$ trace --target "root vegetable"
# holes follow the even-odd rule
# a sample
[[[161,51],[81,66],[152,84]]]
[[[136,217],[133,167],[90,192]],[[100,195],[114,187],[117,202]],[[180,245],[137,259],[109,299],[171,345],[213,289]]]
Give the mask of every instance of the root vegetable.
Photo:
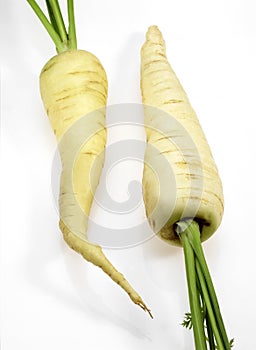
[[[229,342],[220,311],[216,295],[201,245],[201,241],[205,240],[213,234],[220,224],[223,213],[223,198],[222,187],[218,172],[209,147],[196,115],[189,102],[187,96],[169,63],[166,56],[165,44],[161,33],[155,25],[148,29],[145,42],[141,51],[141,88],[144,107],[147,142],[143,178],[143,196],[148,220],[153,230],[160,238],[169,243],[182,246],[184,250],[191,314],[186,314],[183,325],[189,328],[193,327],[196,350],[207,350],[207,339],[211,349],[230,349],[233,341]]]
[[[162,36],[157,27],[153,26],[148,31],[146,41],[142,48],[141,55],[141,79],[142,99],[145,106],[145,121],[147,136],[147,143],[164,155],[173,170],[176,184],[176,196],[172,214],[159,232],[160,237],[170,243],[180,245],[180,241],[175,231],[175,225],[178,220],[184,218],[184,214],[188,217],[194,214],[201,227],[201,239],[205,240],[214,233],[220,224],[223,213],[223,198],[222,185],[208,144],[197,117],[188,100],[187,96],[166,57],[165,46]],[[158,187],[153,185],[152,171],[147,166],[147,157],[151,157],[150,152],[146,152],[143,185],[145,204],[152,228],[152,222],[157,227],[159,218],[153,216],[154,208],[159,198]],[[146,106],[151,106],[166,112],[173,120],[169,124],[167,118],[159,118],[153,115],[153,109]],[[160,195],[162,213],[170,204],[170,199]],[[189,137],[192,142],[189,150],[187,142]],[[176,125],[175,129],[168,129],[171,123]],[[184,142],[177,141],[177,137],[184,138]],[[161,126],[161,121],[166,124]],[[167,199],[168,203],[162,201]]]
[[[67,33],[57,0],[46,1],[50,19],[50,22],[34,0],[27,0],[54,41],[58,54],[49,60],[42,70],[40,77],[40,86],[41,96],[53,130],[58,141],[62,164],[62,171],[60,185],[59,207],[60,215],[60,228],[67,243],[71,248],[80,254],[88,261],[99,267],[127,292],[132,301],[146,311],[150,312],[138,294],[119,271],[118,272],[104,254],[101,247],[88,241],[87,236],[88,219],[95,191],[99,181],[104,160],[104,153],[106,142],[105,109],[107,98],[108,86],[106,73],[99,60],[91,53],[77,49],[73,4],[73,0],[68,0],[68,7],[69,29]],[[79,145],[78,139],[84,142]]]

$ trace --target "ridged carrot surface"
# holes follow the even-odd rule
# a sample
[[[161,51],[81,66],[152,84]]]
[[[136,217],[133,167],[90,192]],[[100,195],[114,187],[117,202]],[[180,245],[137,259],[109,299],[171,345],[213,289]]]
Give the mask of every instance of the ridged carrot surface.
[[[146,40],[141,51],[141,82],[142,100],[144,105],[147,140],[147,148],[145,156],[145,164],[143,178],[143,193],[147,216],[153,230],[158,233],[161,238],[173,244],[180,245],[180,241],[176,235],[174,226],[176,222],[183,218],[192,217],[199,223],[201,230],[201,237],[203,241],[215,232],[221,221],[223,213],[223,194],[221,181],[210,149],[195,112],[192,107],[185,92],[167,59],[165,44],[161,33],[156,26],[151,26],[146,35]],[[173,174],[172,189],[174,193],[170,193],[167,188],[168,181],[162,187],[157,175],[167,171]],[[164,157],[166,161],[157,162],[157,155]],[[154,160],[154,169],[152,169],[152,157]],[[167,164],[170,169],[165,169]]]
[[[107,101],[108,87],[107,77],[104,69],[99,59],[89,52],[77,49],[74,18],[73,0],[68,0],[68,7],[69,29],[67,33],[61,13],[58,1],[46,1],[49,14],[50,22],[34,0],[28,1],[56,44],[58,54],[49,60],[43,68],[40,77],[40,90],[42,99],[54,133],[56,137],[61,158],[62,168],[59,197],[59,210],[60,218],[59,225],[66,243],[74,250],[80,254],[88,261],[101,268],[115,282],[125,290],[133,302],[150,313],[141,298],[124,277],[111,263],[104,254],[101,247],[88,241],[87,236],[88,220],[95,192],[99,182],[104,161],[106,140],[105,109]]]

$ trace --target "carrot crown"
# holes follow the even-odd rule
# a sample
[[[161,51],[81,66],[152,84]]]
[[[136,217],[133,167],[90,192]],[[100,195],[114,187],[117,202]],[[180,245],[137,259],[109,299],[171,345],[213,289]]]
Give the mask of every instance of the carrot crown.
[[[37,16],[47,31],[51,38],[55,44],[57,53],[60,53],[69,50],[77,50],[77,44],[75,24],[74,13],[74,7],[73,0],[67,0],[68,16],[68,32],[66,28],[61,11],[58,0],[46,0],[46,4],[48,12],[49,20],[35,0],[26,0],[30,5]]]

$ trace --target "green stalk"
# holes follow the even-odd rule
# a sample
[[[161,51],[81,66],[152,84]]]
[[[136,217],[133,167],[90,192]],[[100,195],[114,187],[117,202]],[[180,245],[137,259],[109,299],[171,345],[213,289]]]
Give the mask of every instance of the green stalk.
[[[200,283],[199,277],[197,273],[197,285],[199,292],[202,304],[203,304],[203,317],[205,321],[205,328],[207,332],[207,340],[209,344],[209,350],[214,350],[216,349],[215,344],[214,337],[210,321],[209,320],[209,316],[204,298],[203,296],[202,287]],[[196,261],[196,267],[198,262]],[[196,256],[195,259],[196,260]]]
[[[211,350],[215,350],[216,347],[215,346],[214,337],[210,321],[208,312],[206,310],[206,326],[208,338],[209,345],[209,349]]]
[[[51,7],[49,0],[46,0],[46,3],[49,16],[50,20],[51,23],[54,29],[58,34],[59,36],[59,33],[57,23],[55,19],[54,14]]]
[[[75,25],[74,8],[73,0],[68,0],[68,17],[69,23],[68,34],[70,46],[70,49],[77,49],[76,29]]]
[[[56,46],[57,52],[59,53],[63,51],[65,51],[65,46],[61,40],[60,36],[58,34],[43,12],[36,2],[35,0],[27,0],[27,1],[30,5],[37,16],[45,28],[52,39]]]
[[[198,295],[200,295],[202,302],[206,309],[202,317],[203,319],[202,324],[206,323],[207,336],[204,330],[205,341],[209,341],[210,350],[218,349],[219,350],[230,350],[233,343],[233,340],[229,343],[224,325],[215,291],[207,264],[204,255],[201,243],[199,226],[194,220],[185,220],[177,223],[176,231],[179,236],[184,249],[186,270],[189,291],[191,289],[191,280],[197,280],[196,286]],[[191,301],[190,301],[192,325],[194,326],[193,319],[197,318],[199,313],[202,313],[200,303],[192,306]],[[198,345],[198,334],[194,333],[196,350],[206,349]],[[189,292],[189,297],[191,300],[191,292]],[[192,266],[189,269],[188,264]]]
[[[196,284],[196,275],[194,255],[193,249],[192,249],[186,236],[181,234],[181,239],[184,249],[185,263],[187,274],[187,278],[189,298],[192,318],[192,322],[196,349],[207,350],[206,341],[204,330],[203,320],[199,298],[199,295]]]
[[[202,295],[204,299],[209,317],[210,324],[213,331],[214,336],[215,336],[218,347],[219,350],[225,350],[221,337],[219,333],[218,327],[216,323],[215,316],[213,311],[206,284],[199,264],[197,260],[196,261],[196,268],[197,274],[199,279],[202,292]]]
[[[67,33],[65,25],[59,4],[59,0],[46,0],[46,3],[50,21],[45,15],[35,0],[26,0],[30,5],[37,16],[49,34],[55,44],[57,52],[60,53],[69,50],[77,50],[76,30],[75,25],[74,11],[74,7],[73,0],[68,0],[68,9],[69,31],[67,35]]]
[[[64,44],[67,44],[68,38],[67,39],[67,34],[64,22],[59,5],[58,0],[49,0],[46,2],[48,2],[54,17],[54,20],[58,29],[58,32],[61,39]]]
[[[193,229],[188,232],[188,237],[191,244],[199,262],[208,288],[213,308],[218,325],[220,332],[221,335],[223,339],[223,342],[227,349],[231,348],[230,347],[230,344],[227,336],[224,324],[221,314],[216,294],[212,280],[210,274],[205,258],[200,239],[200,234],[199,230],[195,230]]]

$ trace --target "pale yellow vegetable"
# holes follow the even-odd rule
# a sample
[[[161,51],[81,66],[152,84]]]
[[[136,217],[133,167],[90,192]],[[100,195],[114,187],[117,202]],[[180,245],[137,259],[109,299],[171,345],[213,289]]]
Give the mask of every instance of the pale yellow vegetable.
[[[201,239],[205,240],[215,232],[221,221],[223,213],[223,198],[222,185],[209,147],[196,115],[189,102],[187,96],[167,59],[165,45],[161,32],[156,26],[151,26],[148,30],[145,42],[141,51],[141,88],[145,114],[145,122],[147,138],[147,147],[145,155],[145,163],[143,177],[143,194],[148,220],[153,230],[164,240],[175,245],[180,245],[180,241],[175,231],[175,223],[184,218],[193,218],[200,224]]]
[[[86,51],[77,49],[77,43],[73,0],[67,0],[68,27],[66,28],[58,1],[46,1],[49,18],[48,19],[35,0],[27,0],[33,10],[45,28],[55,44],[58,55],[54,56],[44,67],[40,76],[40,86],[41,96],[53,130],[56,136],[62,164],[62,170],[60,182],[59,205],[60,220],[59,225],[66,243],[74,250],[80,254],[88,261],[99,267],[127,292],[132,301],[151,314],[138,294],[131,286],[120,272],[116,270],[104,254],[101,247],[87,240],[88,220],[94,196],[100,177],[104,161],[106,140],[105,111],[108,89],[108,84],[105,71],[100,62],[94,55]]]
[[[104,151],[106,142],[105,111],[108,87],[106,74],[99,60],[91,53],[80,50],[69,50],[61,53],[52,58],[44,67],[40,76],[40,86],[41,96],[59,145],[63,169],[61,177],[59,205],[60,211],[60,228],[67,243],[70,247],[80,254],[88,261],[99,267],[127,292],[133,302],[137,304],[145,310],[149,311],[140,297],[120,272],[116,270],[104,254],[100,246],[89,242],[87,238],[87,231],[88,219],[95,191],[99,181],[104,159]],[[79,144],[81,139],[83,143]]]

